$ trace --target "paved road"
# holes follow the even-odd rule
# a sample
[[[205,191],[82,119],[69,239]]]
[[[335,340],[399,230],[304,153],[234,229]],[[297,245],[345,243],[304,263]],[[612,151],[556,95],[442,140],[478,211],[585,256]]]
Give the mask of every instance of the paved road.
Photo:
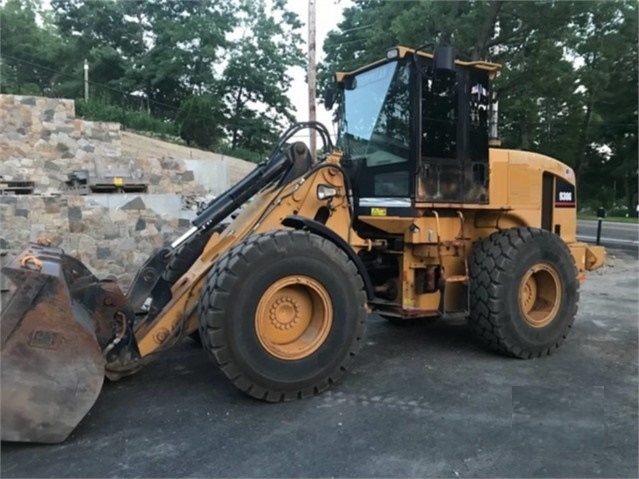
[[[638,477],[637,290],[639,286],[636,260],[621,250],[605,269],[590,273],[582,289],[579,315],[565,344],[551,357],[527,361],[508,359],[486,351],[462,322],[431,322],[397,328],[376,316],[370,318],[365,347],[343,382],[329,392],[308,400],[272,405],[247,398],[227,382],[202,351],[188,339],[135,376],[105,386],[96,405],[66,443],[51,446],[2,444],[0,477],[464,477]]]
[[[601,243],[605,246],[615,248],[621,248],[635,251],[639,249],[639,225],[635,224],[612,222],[604,220],[602,224]],[[585,241],[594,244],[596,240],[597,226],[598,221],[582,220],[578,220],[577,229],[578,240]]]

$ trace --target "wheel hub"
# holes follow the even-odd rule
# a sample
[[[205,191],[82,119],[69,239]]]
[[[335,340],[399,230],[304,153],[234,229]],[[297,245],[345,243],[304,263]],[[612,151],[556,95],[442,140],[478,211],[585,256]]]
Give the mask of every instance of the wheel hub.
[[[270,321],[274,327],[281,330],[285,330],[293,328],[300,318],[300,307],[299,303],[289,296],[288,296],[277,299],[273,304],[269,313]]]
[[[533,276],[530,276],[526,282],[524,283],[522,295],[523,295],[522,300],[523,301],[524,311],[530,311],[535,301],[537,294],[537,286],[536,281]]]
[[[559,277],[555,268],[548,264],[543,263],[539,263],[530,268],[523,277],[519,291],[520,307],[524,318],[527,324],[535,328],[541,328],[546,326],[552,322],[555,318],[561,302],[562,294]]]
[[[255,320],[256,334],[261,344],[269,353],[278,358],[286,360],[297,360],[305,358],[315,352],[324,342],[331,328],[333,316],[332,304],[327,291],[317,280],[304,276],[290,276],[278,280],[265,291],[257,306]]]

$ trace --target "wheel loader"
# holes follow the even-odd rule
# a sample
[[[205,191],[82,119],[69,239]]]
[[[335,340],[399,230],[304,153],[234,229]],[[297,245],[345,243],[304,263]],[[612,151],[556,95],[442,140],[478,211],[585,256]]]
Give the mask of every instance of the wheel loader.
[[[396,46],[378,61],[351,72],[337,73],[325,97],[326,107],[335,109],[338,133],[335,147],[326,127],[316,122],[296,123],[282,136],[267,159],[250,174],[201,210],[186,233],[148,258],[125,293],[112,279],[99,279],[79,261],[41,240],[28,245],[3,271],[17,286],[1,317],[2,440],[54,443],[64,441],[95,403],[105,377],[112,381],[130,375],[189,335],[199,337],[206,352],[235,386],[250,396],[270,402],[289,401],[319,394],[341,379],[361,347],[369,312],[394,322],[464,315],[479,338],[494,351],[516,358],[537,358],[554,352],[568,335],[577,311],[579,287],[587,272],[603,265],[605,250],[576,241],[576,195],[574,171],[562,162],[540,154],[499,148],[493,135],[496,106],[490,84],[501,67],[495,63],[458,60],[452,47],[439,47],[433,51]],[[299,130],[313,128],[323,141],[323,153],[314,158],[303,143],[290,141]],[[223,221],[239,208],[235,219]]]

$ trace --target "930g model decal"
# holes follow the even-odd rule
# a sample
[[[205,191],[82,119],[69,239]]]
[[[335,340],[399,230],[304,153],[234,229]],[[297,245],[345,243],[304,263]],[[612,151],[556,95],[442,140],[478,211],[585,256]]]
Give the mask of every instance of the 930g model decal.
[[[571,184],[564,180],[560,178],[556,178],[555,191],[555,207],[570,207],[574,208],[576,205],[576,194],[574,185]]]

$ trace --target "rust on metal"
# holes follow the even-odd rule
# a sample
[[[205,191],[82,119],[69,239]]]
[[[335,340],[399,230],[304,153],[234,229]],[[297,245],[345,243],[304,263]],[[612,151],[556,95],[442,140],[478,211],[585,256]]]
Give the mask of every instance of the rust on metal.
[[[50,237],[44,234],[42,234],[36,239],[35,243],[42,246],[50,246],[52,245],[52,241]]]
[[[0,315],[1,386],[0,391],[1,439],[7,441],[40,442],[54,443],[64,441],[92,407],[98,396],[104,380],[106,363],[122,356],[135,357],[130,340],[134,314],[127,305],[126,297],[114,282],[98,280],[81,262],[65,254],[61,249],[33,243],[1,270],[16,285],[17,289]]]
[[[30,268],[39,271],[42,269],[42,262],[38,258],[33,255],[24,255],[20,260],[20,265],[24,268]]]

